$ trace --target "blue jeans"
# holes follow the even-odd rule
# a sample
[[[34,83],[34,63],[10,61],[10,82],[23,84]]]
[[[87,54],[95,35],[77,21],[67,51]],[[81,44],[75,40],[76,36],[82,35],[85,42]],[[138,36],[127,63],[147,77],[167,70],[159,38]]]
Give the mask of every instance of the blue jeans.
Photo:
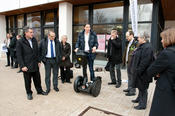
[[[87,64],[88,62],[90,72],[90,77],[91,81],[94,81],[95,79],[94,68],[93,68],[95,56],[97,56],[93,53],[86,53],[87,57],[86,55],[87,61],[87,62],[84,66],[83,64],[83,75],[86,79],[86,81],[88,81],[87,78],[88,80],[87,75]]]

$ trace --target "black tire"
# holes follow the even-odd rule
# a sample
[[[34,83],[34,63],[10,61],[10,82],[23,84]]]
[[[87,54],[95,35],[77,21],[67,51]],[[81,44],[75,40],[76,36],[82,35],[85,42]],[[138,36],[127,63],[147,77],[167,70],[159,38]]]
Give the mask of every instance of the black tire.
[[[76,92],[80,92],[78,88],[83,84],[83,77],[81,76],[79,76],[75,79],[74,84],[74,91]]]
[[[101,82],[101,77],[98,76],[98,78],[97,76],[93,84],[91,91],[92,96],[97,97],[99,95],[101,88],[102,80]]]

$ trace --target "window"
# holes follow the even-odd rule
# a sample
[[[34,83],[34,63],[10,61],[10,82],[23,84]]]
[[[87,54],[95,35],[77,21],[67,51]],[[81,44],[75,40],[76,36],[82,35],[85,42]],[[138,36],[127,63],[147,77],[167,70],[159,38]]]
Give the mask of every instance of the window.
[[[149,4],[139,4],[138,7],[138,21],[152,21],[152,14],[153,4],[151,3],[147,3]],[[129,21],[131,21],[131,15],[130,17],[131,13],[129,11]]]
[[[40,27],[41,25],[41,19],[40,12],[35,13],[27,14],[27,26],[30,27]]]
[[[14,16],[9,16],[8,19],[9,30],[11,28],[13,28],[15,27],[14,20]]]
[[[34,34],[34,36],[38,42],[39,43],[41,39],[41,29],[39,28],[33,28]]]
[[[98,4],[94,5],[93,16],[93,22],[94,24],[107,23],[119,23],[123,22],[123,2],[111,2],[113,3]]]
[[[151,35],[151,29],[152,19],[152,15],[153,5],[151,1],[147,0],[147,1],[138,2],[138,34],[141,33],[145,32],[145,33],[149,34],[150,37]],[[128,29],[132,29],[132,25],[130,23],[128,26]],[[131,18],[130,13],[129,11],[129,20],[131,23]]]
[[[44,12],[45,23],[43,24],[46,26],[50,25],[54,25],[54,12],[52,11],[46,11],[48,12]]]
[[[17,18],[17,28],[23,28],[24,24],[24,15],[18,15]]]
[[[88,8],[90,7],[86,6],[81,6],[77,7],[74,7],[74,24],[84,24],[88,23],[88,21],[89,9]]]
[[[44,31],[44,37],[47,37],[49,32],[49,31],[53,31],[54,33],[54,28],[45,28]]]

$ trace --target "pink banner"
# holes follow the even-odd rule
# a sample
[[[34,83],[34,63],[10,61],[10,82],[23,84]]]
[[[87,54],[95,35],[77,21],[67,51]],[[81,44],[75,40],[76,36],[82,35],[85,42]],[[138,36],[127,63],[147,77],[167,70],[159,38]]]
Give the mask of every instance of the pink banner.
[[[105,52],[105,34],[97,34],[98,43],[99,45],[97,51],[98,52]]]

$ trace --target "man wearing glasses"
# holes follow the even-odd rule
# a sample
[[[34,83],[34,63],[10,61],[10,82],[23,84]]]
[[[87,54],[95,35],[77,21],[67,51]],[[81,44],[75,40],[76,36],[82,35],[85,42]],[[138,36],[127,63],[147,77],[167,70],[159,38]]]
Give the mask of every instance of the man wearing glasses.
[[[51,68],[53,71],[53,87],[56,92],[58,92],[59,91],[58,86],[58,67],[61,61],[61,46],[59,40],[58,41],[55,37],[55,33],[51,31],[50,31],[47,38],[46,38],[42,40],[41,41],[39,46],[40,60],[41,61],[44,63],[45,69],[45,80],[47,91],[46,89],[47,95],[50,91],[50,87],[51,81],[50,82],[51,72]]]

